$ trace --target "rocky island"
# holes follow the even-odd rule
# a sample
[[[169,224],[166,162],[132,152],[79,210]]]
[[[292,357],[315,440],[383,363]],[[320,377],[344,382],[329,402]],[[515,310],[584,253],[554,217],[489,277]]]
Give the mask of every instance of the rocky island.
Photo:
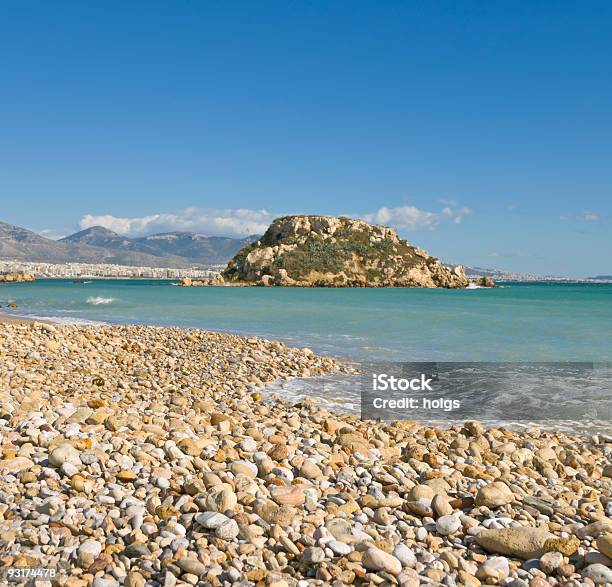
[[[0,283],[11,283],[30,282],[35,281],[35,275],[31,273],[16,272],[18,273],[0,273]]]
[[[273,286],[330,287],[428,287],[463,288],[469,284],[462,267],[449,268],[423,250],[400,239],[394,229],[344,217],[310,216],[299,215],[282,217],[274,220],[261,239],[242,248],[229,263],[222,275],[227,283]]]

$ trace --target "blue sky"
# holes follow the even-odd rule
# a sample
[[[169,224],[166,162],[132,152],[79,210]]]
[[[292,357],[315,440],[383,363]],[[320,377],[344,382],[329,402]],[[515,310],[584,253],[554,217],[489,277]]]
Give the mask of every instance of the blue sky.
[[[611,2],[272,2],[24,2],[0,2],[0,219],[51,235],[61,235],[98,222],[130,235],[177,228],[236,235],[265,225],[272,216],[287,213],[347,214],[390,223],[406,238],[448,261],[527,272],[580,276],[612,272],[612,51],[609,40],[612,14]]]

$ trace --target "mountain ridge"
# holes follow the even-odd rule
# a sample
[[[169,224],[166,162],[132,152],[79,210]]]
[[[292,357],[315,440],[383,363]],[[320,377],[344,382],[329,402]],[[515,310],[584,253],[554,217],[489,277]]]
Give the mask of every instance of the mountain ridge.
[[[193,232],[167,232],[135,238],[126,237],[104,227],[96,226],[82,230],[58,240],[52,240],[27,229],[0,221],[0,259],[30,262],[65,263],[71,262],[92,263],[102,263],[135,266],[186,268],[196,265],[207,265],[224,264],[240,249],[258,237],[250,236],[244,238],[214,237]]]

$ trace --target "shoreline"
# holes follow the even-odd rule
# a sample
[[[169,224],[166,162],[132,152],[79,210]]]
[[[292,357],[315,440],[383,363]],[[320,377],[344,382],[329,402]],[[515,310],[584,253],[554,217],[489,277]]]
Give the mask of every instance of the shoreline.
[[[7,315],[0,312],[0,324],[6,323],[13,324],[30,324],[38,322],[51,323],[51,320],[30,318],[26,316],[12,315]]]
[[[0,406],[0,493],[9,497],[0,510],[0,565],[60,566],[66,586],[89,587],[232,583],[300,587],[331,584],[333,580],[362,585],[439,583],[449,575],[456,583],[475,587],[481,583],[532,585],[572,584],[612,573],[607,531],[612,533],[612,469],[609,460],[612,438],[600,435],[588,438],[534,429],[518,432],[468,422],[445,429],[415,422],[363,422],[354,416],[329,412],[314,400],[263,402],[262,389],[266,382],[344,371],[338,361],[271,341],[196,329],[108,325],[86,327],[0,320]]]
[[[322,387],[327,388],[328,393],[317,392],[321,386],[317,378],[294,378],[290,383],[282,380],[267,382],[265,390],[267,394],[275,394],[289,401],[297,402],[305,398],[313,399],[320,402],[323,407],[333,413],[359,417],[358,397],[338,397],[337,393],[329,395],[329,386],[338,386],[340,395],[351,382],[346,381],[346,373],[325,374]],[[0,313],[0,323],[32,324],[41,323],[50,324],[59,327],[69,326],[82,327],[136,327],[169,328],[181,331],[197,330],[231,336],[260,338],[260,334],[239,332],[234,330],[208,329],[186,326],[168,326],[152,323],[127,323],[92,320],[81,318],[69,318],[49,316],[21,316],[17,314],[8,315]],[[582,421],[567,419],[557,419],[554,424],[548,419],[536,420],[474,418],[487,428],[504,428],[518,432],[533,428],[549,432],[559,432],[579,436],[586,436],[592,433],[598,434],[607,432],[604,421]],[[445,429],[462,422],[466,419],[458,417],[453,419],[417,418],[413,420],[421,425]],[[324,353],[320,355],[358,372],[363,365],[361,360],[355,357]]]

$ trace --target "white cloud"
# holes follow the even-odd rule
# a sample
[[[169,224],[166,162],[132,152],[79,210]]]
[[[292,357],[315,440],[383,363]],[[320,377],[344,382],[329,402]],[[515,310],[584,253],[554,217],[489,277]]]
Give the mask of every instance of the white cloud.
[[[384,207],[373,213],[363,215],[363,218],[368,222],[379,224],[388,225],[401,230],[435,229],[440,223],[449,221],[459,225],[465,217],[471,214],[471,210],[465,207],[457,208],[446,207],[438,212],[434,212],[421,210],[414,206],[399,206],[401,207],[391,208]]]
[[[108,214],[104,215],[86,214],[79,222],[80,229],[101,226],[126,237],[136,237],[165,232],[178,231],[193,231],[215,236],[224,236],[239,237],[255,234],[263,234],[274,218],[280,215],[271,213],[266,210],[234,209],[210,209],[189,208],[172,213],[162,213],[136,217],[119,217]],[[434,229],[443,222],[459,223],[472,212],[467,208],[446,207],[438,212],[421,210],[411,204],[393,208],[383,207],[372,213],[353,217],[360,217],[371,223],[388,225],[400,230]]]
[[[560,218],[562,220],[576,220],[588,222],[595,222],[600,219],[599,214],[591,211],[584,211],[578,214],[568,215],[561,215]]]
[[[107,215],[86,215],[79,222],[80,229],[84,229],[96,226],[101,226],[125,236],[132,237],[142,236],[160,232],[183,231],[201,232],[207,234],[217,236],[229,236],[240,237],[253,234],[262,234],[267,228],[274,216],[265,210],[233,209],[211,210],[195,208],[189,208],[173,213],[166,213],[130,218]]]

